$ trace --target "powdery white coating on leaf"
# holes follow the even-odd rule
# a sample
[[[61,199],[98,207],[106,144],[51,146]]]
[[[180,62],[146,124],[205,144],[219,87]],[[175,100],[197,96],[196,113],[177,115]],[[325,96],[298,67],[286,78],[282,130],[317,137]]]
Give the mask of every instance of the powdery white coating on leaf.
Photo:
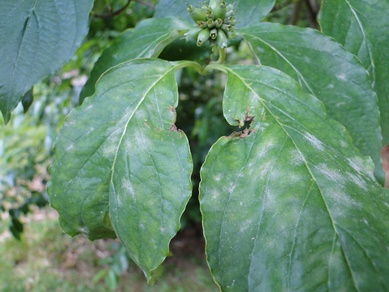
[[[136,201],[136,199],[134,189],[132,184],[131,181],[126,178],[123,178],[122,180],[122,184],[124,188],[125,189],[127,194],[130,195],[133,200]],[[117,196],[118,202],[121,196]]]
[[[304,137],[307,141],[313,145],[313,147],[317,149],[317,150],[324,151],[324,146],[322,142],[310,133],[306,132],[305,134],[304,132]]]
[[[348,81],[347,78],[347,77],[345,73],[339,73],[341,74],[337,74],[336,77],[341,80],[344,81]]]
[[[347,176],[357,185],[362,189],[365,191],[369,190],[368,189],[367,183],[365,181],[362,177],[354,173],[347,172]]]
[[[102,152],[105,157],[110,157],[114,156],[117,150],[117,145],[113,144],[106,143],[108,144],[104,144],[103,147]]]
[[[289,153],[289,161],[291,164],[296,166],[301,165],[305,163],[304,159],[301,153],[298,149],[292,149]]]
[[[321,172],[327,176],[336,183],[337,182],[341,182],[345,180],[347,178],[345,177],[344,177],[341,170],[337,169],[333,169],[329,168],[327,164],[323,163],[317,165],[317,169]]]

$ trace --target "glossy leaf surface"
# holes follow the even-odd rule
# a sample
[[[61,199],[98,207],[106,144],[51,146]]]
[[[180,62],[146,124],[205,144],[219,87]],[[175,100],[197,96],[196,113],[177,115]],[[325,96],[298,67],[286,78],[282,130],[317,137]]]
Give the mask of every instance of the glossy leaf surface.
[[[388,268],[389,224],[387,218],[389,205],[388,198],[373,178],[371,161],[361,157],[342,126],[327,116],[322,104],[312,96],[302,91],[296,82],[284,73],[269,67],[249,66],[235,66],[222,69],[228,73],[223,105],[225,117],[230,124],[243,126],[245,121],[251,120],[250,128],[231,136],[220,138],[212,147],[201,170],[200,200],[206,244],[207,259],[215,279],[224,291],[355,291],[383,291],[389,288]]]
[[[92,0],[81,1],[71,0],[46,0],[32,1],[15,0],[0,2],[0,104],[0,109],[6,122],[9,120],[11,112],[21,100],[24,94],[37,82],[45,76],[54,72],[65,62],[70,59],[86,34],[88,27],[88,16],[93,4]]]
[[[324,103],[330,116],[343,124],[348,130],[353,139],[355,146],[365,155],[371,156],[375,164],[375,175],[383,184],[384,176],[381,164],[380,153],[381,146],[380,115],[377,103],[377,97],[372,88],[368,74],[358,60],[332,39],[323,35],[315,30],[269,23],[263,23],[259,25],[240,30],[241,34],[250,44],[257,59],[261,64],[274,67],[295,78],[306,91],[312,94]]]
[[[242,27],[257,23],[270,12],[274,5],[275,0],[239,0],[237,1],[226,1],[227,5],[230,4],[234,4],[236,8],[235,11],[236,27]],[[185,4],[188,3],[194,6],[199,6],[199,2],[197,1],[168,0],[160,0],[156,7],[155,17],[177,16],[182,17],[187,19],[191,19],[189,14],[186,9],[187,5]]]
[[[116,38],[113,44],[106,49],[96,63],[91,73],[91,75],[81,93],[81,100],[93,94],[96,82],[98,79],[105,71],[114,66],[121,63],[132,59],[145,57],[146,58],[157,57],[165,47],[171,43],[181,35],[189,28],[189,24],[178,18],[172,18],[154,19],[147,19],[139,23],[135,29],[126,31]]]
[[[389,31],[388,27],[389,11],[389,1],[385,0],[380,1],[374,0],[324,0],[322,6],[320,16],[320,24],[324,33],[335,38],[340,43],[349,51],[358,56],[362,63],[369,72],[373,86],[377,93],[381,112],[381,125],[383,136],[383,144],[389,144],[389,52],[388,48],[389,40]]]
[[[49,191],[51,204],[59,212],[61,225],[65,232],[71,235],[82,233],[93,239],[117,235],[134,261],[143,269],[149,281],[152,277],[153,270],[158,267],[168,254],[170,241],[179,228],[179,219],[191,194],[191,180],[192,164],[188,142],[184,133],[176,129],[174,124],[176,115],[175,111],[178,101],[177,85],[175,78],[175,67],[168,62],[155,59],[138,59],[121,64],[106,72],[99,80],[95,94],[69,115],[57,138],[55,146],[55,160],[51,169],[52,177]]]

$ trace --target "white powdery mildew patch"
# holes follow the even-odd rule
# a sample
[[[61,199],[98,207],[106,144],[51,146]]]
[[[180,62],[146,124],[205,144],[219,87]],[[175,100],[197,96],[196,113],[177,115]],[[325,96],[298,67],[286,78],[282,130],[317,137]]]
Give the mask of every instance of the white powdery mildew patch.
[[[102,152],[105,158],[106,157],[111,157],[115,155],[117,150],[117,145],[114,143],[107,143],[103,146],[103,150]]]
[[[218,174],[214,176],[214,181],[219,182],[221,179],[221,174]]]
[[[345,208],[346,207],[350,209],[354,208],[356,209],[360,209],[361,205],[347,193],[341,191],[340,189],[333,187],[334,188],[329,188],[326,193],[328,194],[324,197],[331,196],[335,203],[331,205],[330,210],[330,212],[337,215],[341,215],[343,216],[346,211]]]
[[[126,194],[130,195],[132,200],[136,201],[135,193],[132,183],[128,180],[127,179],[123,179],[122,182],[123,189],[125,190]]]
[[[347,175],[351,181],[357,185],[359,187],[365,191],[368,191],[367,184],[364,179],[360,176],[356,174],[348,172],[347,171]]]
[[[341,74],[337,74],[336,77],[340,80],[345,81],[349,80],[348,79],[345,73],[339,73]]]
[[[240,228],[240,233],[244,233],[246,230],[250,228],[251,230],[253,221],[252,219],[248,219],[241,223]]]
[[[292,149],[289,153],[289,157],[290,164],[296,166],[304,164],[304,158],[299,150],[295,149]]]
[[[70,151],[69,152],[73,150],[74,148],[74,143],[69,144],[66,148],[66,151]]]
[[[276,144],[273,139],[268,139],[260,149],[261,150],[257,152],[256,157],[260,159],[265,157],[269,154],[267,153],[276,146]]]
[[[321,141],[311,134],[307,132],[305,133],[304,134],[304,138],[316,149],[322,151],[324,150],[324,145]]]
[[[212,200],[218,200],[219,196],[220,196],[220,192],[216,189],[213,189],[210,193]]]
[[[333,169],[329,168],[327,164],[323,163],[322,163],[318,165],[317,168],[320,172],[328,177],[332,180],[338,182],[344,181],[344,180],[348,178],[344,177],[340,170]]]
[[[86,132],[84,136],[86,136],[95,131],[95,128],[94,127],[90,127],[87,132]]]
[[[230,184],[227,191],[230,195],[233,194],[236,187],[236,184],[232,183],[230,183]]]
[[[273,162],[269,161],[265,163],[260,166],[260,168],[258,168],[259,172],[260,173],[258,173],[261,178],[265,177],[271,170],[272,163]]]
[[[146,137],[144,135],[140,130],[138,130],[134,132],[133,136],[131,136],[131,139],[127,139],[126,142],[126,148],[130,150],[132,149],[135,151],[139,151],[140,149],[146,151],[152,146],[152,142]]]
[[[366,166],[363,159],[359,157],[356,157],[352,158],[347,158],[347,162],[348,161],[350,166],[358,173],[360,174],[364,174],[371,178],[371,179],[375,180],[374,173],[374,168],[373,170],[372,166],[370,170],[369,167]]]

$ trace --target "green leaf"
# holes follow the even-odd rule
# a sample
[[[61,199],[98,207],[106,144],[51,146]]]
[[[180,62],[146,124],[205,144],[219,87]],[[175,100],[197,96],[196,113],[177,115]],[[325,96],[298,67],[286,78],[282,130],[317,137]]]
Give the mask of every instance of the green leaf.
[[[34,97],[33,92],[33,87],[25,93],[22,98],[22,102],[24,113],[26,113],[29,109],[33,102]]]
[[[228,72],[223,108],[226,119],[232,125],[244,125],[245,121],[252,120],[250,128],[240,133],[219,139],[212,147],[201,170],[200,199],[208,262],[215,279],[224,291],[323,291],[386,291],[389,287],[389,258],[388,249],[389,243],[388,198],[381,187],[374,180],[371,161],[362,157],[341,125],[328,117],[321,102],[303,91],[293,79],[276,69],[256,66],[234,66],[221,69]]]
[[[269,13],[275,4],[275,0],[246,0],[242,1],[238,0],[236,1],[226,1],[227,4],[235,4],[235,14],[237,22],[235,27],[242,27],[254,24],[256,24]],[[188,12],[186,9],[186,2],[181,0],[160,0],[156,6],[156,11],[154,17],[160,18],[161,17],[172,16],[176,16],[186,18],[190,17]],[[193,1],[187,1],[190,5],[198,6],[198,1],[191,0]]]
[[[389,52],[388,48],[389,40],[389,31],[388,27],[389,11],[389,1],[385,0],[381,1],[369,0],[362,1],[358,0],[324,0],[322,6],[320,14],[320,24],[324,34],[334,37],[340,43],[349,51],[358,56],[362,63],[369,71],[372,84],[378,95],[379,106],[381,110],[381,125],[384,145],[389,143],[389,58]]]
[[[235,14],[237,22],[235,27],[243,27],[251,25],[255,25],[259,23],[271,10],[275,4],[275,0],[240,0],[236,1],[237,8]]]
[[[351,54],[343,49],[338,43],[314,30],[269,23],[264,23],[256,26],[240,30],[243,37],[249,42],[256,57],[260,64],[274,67],[294,77],[307,92],[312,94],[324,103],[330,116],[340,122],[348,129],[356,147],[360,150],[363,155],[369,155],[375,163],[375,175],[380,182],[385,182],[380,157],[381,137],[377,97],[371,86],[368,74],[357,59]]]
[[[173,16],[187,18],[189,17],[189,14],[187,10],[186,1],[178,0],[159,0],[155,8],[155,12],[154,17],[157,18],[161,18],[169,16]]]
[[[49,0],[33,1],[13,0],[15,1],[0,1],[0,41],[1,45],[0,52],[0,109],[4,117],[5,122],[9,121],[11,112],[21,100],[23,95],[37,82],[45,76],[54,72],[65,62],[70,59],[86,34],[88,27],[88,15],[92,7],[93,1],[59,0],[47,1]]]
[[[175,109],[178,102],[178,95],[175,74],[176,65],[157,59],[136,59],[119,65],[106,72],[98,81],[95,94],[69,115],[60,131],[55,144],[55,158],[51,171],[52,176],[49,191],[51,204],[59,212],[61,225],[65,232],[71,235],[84,233],[91,239],[117,235],[124,245],[132,259],[142,268],[148,279],[152,280],[153,270],[157,268],[168,254],[170,241],[179,228],[180,217],[191,194],[191,182],[192,162],[187,139],[184,133],[176,129],[174,124],[176,116]]]
[[[82,91],[80,97],[81,101],[86,97],[92,95],[94,91],[96,82],[98,79],[105,71],[114,66],[121,63],[132,59],[145,57],[157,57],[165,47],[171,43],[191,27],[183,20],[171,17],[170,18],[158,19],[147,19],[139,23],[135,29],[126,31],[116,38],[112,45],[107,48],[96,63],[87,82]]]

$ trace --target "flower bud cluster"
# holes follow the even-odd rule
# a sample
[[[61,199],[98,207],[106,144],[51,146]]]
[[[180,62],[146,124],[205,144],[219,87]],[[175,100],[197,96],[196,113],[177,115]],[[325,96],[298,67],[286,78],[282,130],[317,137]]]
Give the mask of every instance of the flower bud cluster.
[[[226,5],[225,0],[210,0],[208,4],[204,3],[200,8],[187,4],[187,8],[192,18],[197,24],[197,26],[188,31],[185,35],[187,40],[195,41],[198,47],[209,41],[212,46],[216,45],[226,49],[229,35],[234,29],[235,22],[234,11],[234,7],[232,4]]]

